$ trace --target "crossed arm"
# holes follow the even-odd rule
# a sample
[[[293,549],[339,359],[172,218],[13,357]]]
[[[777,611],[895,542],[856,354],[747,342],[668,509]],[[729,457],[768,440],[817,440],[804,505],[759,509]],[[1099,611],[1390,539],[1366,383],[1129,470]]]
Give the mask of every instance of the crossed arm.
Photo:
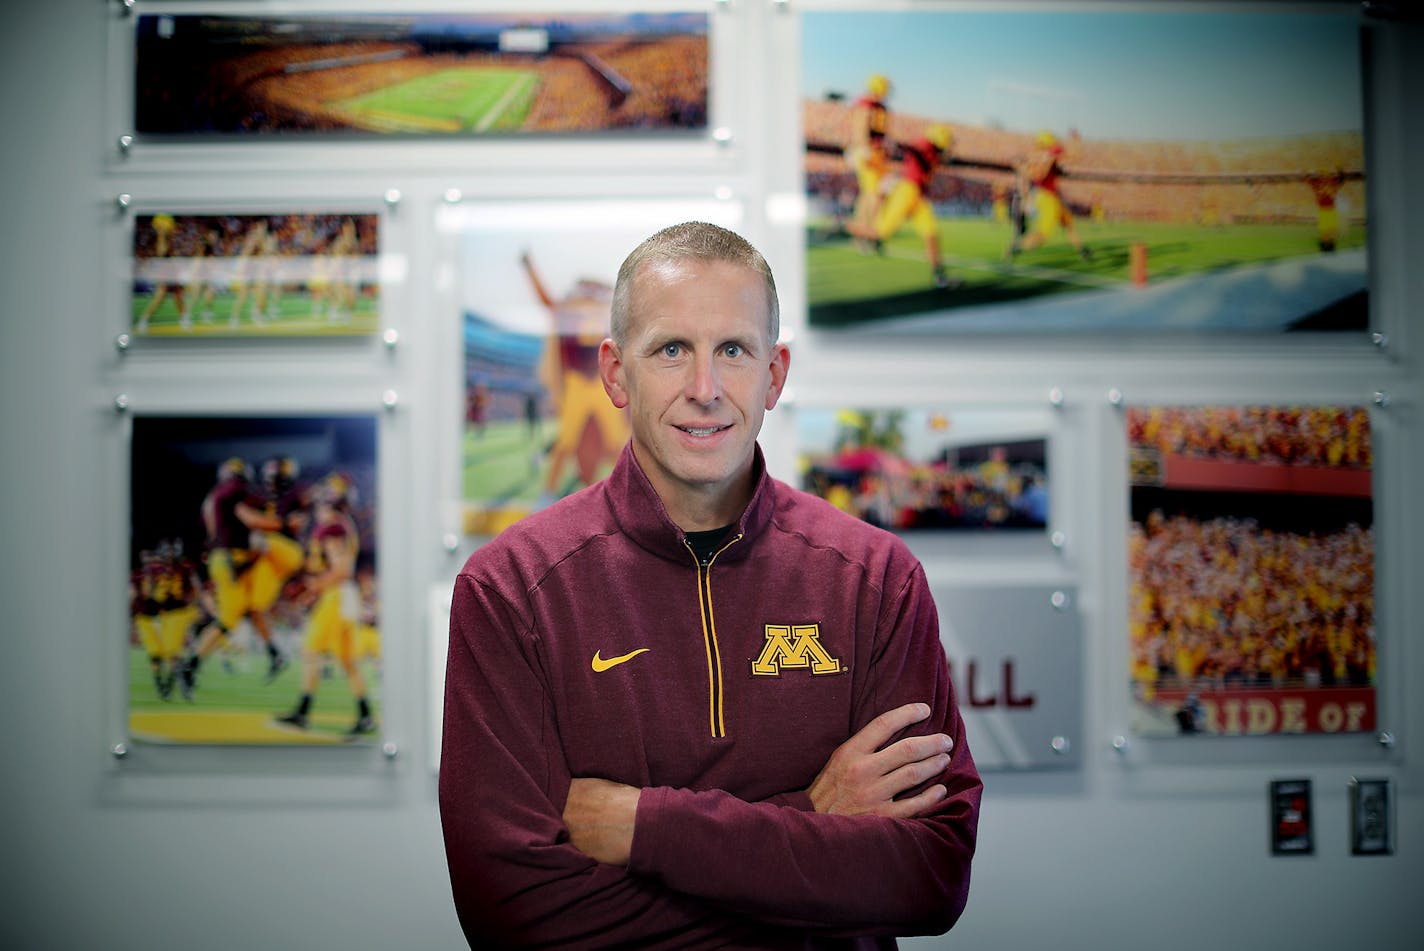
[[[937,783],[903,799],[895,798],[943,773],[949,762],[954,739],[943,733],[910,737],[885,745],[896,733],[931,716],[929,705],[912,702],[883,713],[838,747],[807,790],[816,812],[843,815],[871,815],[906,819],[921,816],[947,796],[946,786]],[[617,866],[628,866],[641,789],[598,778],[572,778],[563,816],[573,845],[596,861]]]
[[[980,788],[936,638],[918,637],[919,649],[881,654],[885,689],[865,702],[888,707],[835,749],[807,788],[752,802],[721,790],[631,786],[570,774],[557,734],[557,715],[525,640],[501,636],[481,636],[477,662],[472,633],[518,629],[508,603],[482,583],[460,579],[453,616],[440,787],[441,811],[456,908],[473,945],[591,947],[621,942],[734,942],[768,929],[827,935],[942,933],[958,917],[967,895]],[[940,733],[893,738],[929,728]]]

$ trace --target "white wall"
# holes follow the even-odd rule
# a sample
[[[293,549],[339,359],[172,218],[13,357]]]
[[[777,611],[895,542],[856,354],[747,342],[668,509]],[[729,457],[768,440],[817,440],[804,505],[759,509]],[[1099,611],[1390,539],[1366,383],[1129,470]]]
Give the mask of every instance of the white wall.
[[[459,557],[445,553],[438,467],[449,416],[442,384],[450,349],[428,329],[442,325],[432,218],[448,186],[479,196],[706,194],[723,185],[747,204],[748,230],[773,260],[791,313],[802,305],[798,230],[767,224],[764,199],[797,192],[796,5],[746,0],[707,5],[737,65],[719,61],[717,122],[734,130],[730,145],[647,151],[625,175],[606,162],[578,181],[539,163],[537,150],[441,144],[141,149],[124,158],[115,147],[127,76],[114,65],[121,5],[93,0],[8,5],[3,36],[3,178],[13,189],[0,298],[0,539],[0,712],[10,747],[0,791],[7,830],[0,852],[0,948],[457,948],[462,944],[448,893],[429,756],[425,591],[453,577]],[[1424,305],[1424,191],[1416,172],[1424,147],[1424,25],[1376,25],[1371,124],[1375,305],[1391,346],[1244,344],[1157,345],[1127,341],[856,343],[797,338],[795,381],[800,401],[843,397],[849,381],[887,399],[1035,399],[1057,385],[1068,395],[1064,426],[1079,447],[1058,491],[1074,528],[1061,569],[1079,583],[1087,642],[1084,764],[1072,773],[988,775],[971,905],[951,937],[908,942],[921,947],[1418,949],[1424,936],[1415,911],[1424,874],[1424,772],[1413,728],[1424,728],[1421,574],[1424,515],[1416,490],[1424,463],[1424,392],[1418,310]],[[137,410],[245,401],[238,409],[305,405],[378,410],[386,388],[401,394],[398,409],[383,416],[385,733],[398,755],[284,756],[285,751],[136,751],[119,761],[109,751],[122,736],[122,685],[111,644],[122,622],[126,460],[118,392]],[[1366,400],[1384,390],[1390,404],[1376,414],[1382,724],[1399,738],[1392,752],[1363,737],[1317,737],[1111,748],[1124,723],[1121,441],[1105,393],[1112,386],[1140,399]],[[389,232],[409,258],[409,279],[391,293],[403,339],[395,350],[298,351],[275,362],[239,347],[180,361],[116,352],[112,342],[124,276],[116,196],[376,201],[391,187],[402,192]],[[1395,856],[1350,856],[1345,786],[1353,774],[1390,778],[1399,797]],[[1271,858],[1267,845],[1267,781],[1302,775],[1315,781],[1317,847],[1313,857]],[[788,432],[774,413],[768,439]]]

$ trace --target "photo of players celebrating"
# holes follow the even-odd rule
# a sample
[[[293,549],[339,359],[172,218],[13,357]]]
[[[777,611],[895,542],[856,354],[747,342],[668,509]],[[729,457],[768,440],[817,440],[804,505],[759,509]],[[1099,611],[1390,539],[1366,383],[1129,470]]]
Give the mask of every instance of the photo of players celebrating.
[[[801,408],[796,413],[801,488],[870,523],[895,531],[936,530],[1043,530],[1048,526],[1050,487],[1047,460],[1047,422],[1039,414],[1009,409],[944,410],[843,408],[838,410]]]
[[[1376,729],[1375,546],[1370,418],[1363,406],[1146,406],[1129,408],[1126,421],[1129,454],[1130,516],[1128,544],[1130,668],[1135,733],[1151,736],[1367,732]]]
[[[1363,76],[1358,12],[1074,10],[985,9],[803,12],[801,37],[808,311],[811,326],[884,333],[1239,332],[1347,331],[1368,328]]]
[[[630,436],[626,412],[611,405],[598,374],[598,350],[609,329],[613,287],[621,261],[649,231],[667,220],[700,219],[726,224],[730,203],[648,201],[644,202],[488,203],[447,210],[444,227],[456,246],[464,342],[464,416],[461,467],[461,500],[465,535],[496,535],[511,523],[607,475]]]
[[[205,336],[269,337],[373,334],[379,327],[380,306],[378,262],[379,218],[374,214],[174,214],[160,212],[135,216],[132,249],[133,271],[130,332],[138,335],[189,338]]]
[[[156,743],[277,745],[370,742],[379,735],[379,600],[377,578],[376,422],[369,416],[271,417],[139,416],[132,423],[128,730],[135,739]]]
[[[518,12],[475,14],[395,13],[354,16],[246,16],[146,14],[137,18],[135,127],[143,135],[331,135],[482,136],[547,133],[598,133],[705,129],[708,123],[709,15],[695,12],[607,14],[541,13],[510,4]]]

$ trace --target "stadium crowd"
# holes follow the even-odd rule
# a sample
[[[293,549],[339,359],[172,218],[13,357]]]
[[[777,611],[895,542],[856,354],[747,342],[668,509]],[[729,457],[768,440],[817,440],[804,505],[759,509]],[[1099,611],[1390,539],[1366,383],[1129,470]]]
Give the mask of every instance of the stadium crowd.
[[[1368,411],[1361,407],[1319,406],[1282,407],[1278,406],[1131,407],[1126,418],[1129,443],[1155,449],[1164,454],[1291,465],[1361,468],[1368,469],[1373,465]]]
[[[320,254],[340,236],[344,221],[355,220],[358,254],[373,257],[379,248],[374,216],[326,214],[293,214],[260,216],[230,215],[173,215],[174,228],[170,238],[173,256],[196,257],[205,254],[216,256],[236,256],[242,248],[249,229],[257,217],[267,221],[269,233],[276,236],[279,253],[294,255]],[[133,255],[137,259],[147,259],[155,254],[157,241],[155,229],[140,226],[135,229]]]
[[[1373,529],[1351,524],[1338,531],[1319,535],[1267,529],[1249,518],[1227,517],[1202,520],[1156,512],[1130,526],[1129,541],[1131,665],[1135,691],[1149,697],[1156,688],[1219,689],[1228,687],[1363,686],[1375,682],[1375,650],[1373,604]]]

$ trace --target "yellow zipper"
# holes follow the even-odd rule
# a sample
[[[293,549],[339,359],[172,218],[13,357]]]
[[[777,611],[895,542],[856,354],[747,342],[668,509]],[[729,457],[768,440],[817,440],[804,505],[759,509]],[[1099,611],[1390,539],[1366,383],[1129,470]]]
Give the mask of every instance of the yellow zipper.
[[[690,544],[684,540],[697,566],[699,602],[708,667],[709,689],[709,724],[711,736],[715,739],[726,737],[723,697],[722,669],[713,613],[710,583],[710,569],[716,558],[744,536],[738,533],[704,561],[698,559]]]

